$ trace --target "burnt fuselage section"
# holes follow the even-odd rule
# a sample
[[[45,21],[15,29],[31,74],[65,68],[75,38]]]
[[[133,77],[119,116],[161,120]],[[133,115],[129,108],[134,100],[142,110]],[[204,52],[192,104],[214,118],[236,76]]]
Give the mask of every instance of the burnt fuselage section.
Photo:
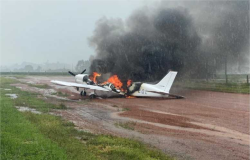
[[[136,92],[137,91],[139,91],[142,84],[142,82],[133,82],[132,85],[127,88],[127,95],[130,95]]]

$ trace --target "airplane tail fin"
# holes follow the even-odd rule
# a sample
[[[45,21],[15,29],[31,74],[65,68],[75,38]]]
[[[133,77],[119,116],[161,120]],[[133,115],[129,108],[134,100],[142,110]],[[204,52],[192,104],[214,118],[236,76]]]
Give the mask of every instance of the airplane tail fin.
[[[164,90],[165,92],[169,93],[171,87],[177,74],[177,72],[171,71],[160,81],[160,82],[155,85],[160,89]]]

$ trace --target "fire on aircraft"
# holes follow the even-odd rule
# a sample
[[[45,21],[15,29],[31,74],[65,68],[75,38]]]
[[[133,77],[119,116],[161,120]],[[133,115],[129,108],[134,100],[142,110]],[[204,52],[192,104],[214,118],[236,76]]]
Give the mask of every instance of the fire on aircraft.
[[[94,72],[90,75],[83,73],[87,70],[85,70],[80,74],[73,74],[75,73],[69,71],[70,74],[75,77],[75,81],[76,83],[67,82],[52,80],[51,82],[56,84],[65,86],[74,87],[79,91],[82,96],[90,96],[90,98],[93,98],[97,96],[101,96],[101,97],[106,94],[100,94],[100,92],[104,92],[110,95],[107,97],[119,96],[128,97],[126,98],[137,97],[160,97],[165,98],[170,96],[173,97],[180,98],[184,98],[183,96],[175,95],[169,93],[171,87],[178,72],[170,71],[159,83],[155,84],[151,84],[139,82],[132,82],[132,80],[128,79],[125,87],[117,75],[113,75],[106,80],[106,81],[99,83],[97,81],[97,77],[101,77],[101,74]]]

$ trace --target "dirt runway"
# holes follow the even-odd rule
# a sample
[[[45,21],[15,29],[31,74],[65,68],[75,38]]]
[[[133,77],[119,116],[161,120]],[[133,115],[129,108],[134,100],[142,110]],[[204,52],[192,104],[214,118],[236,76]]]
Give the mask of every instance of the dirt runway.
[[[62,117],[75,123],[78,128],[84,130],[95,133],[109,134],[132,138],[136,139],[160,149],[166,153],[174,156],[178,159],[225,160],[236,160],[249,159],[250,134],[249,125],[249,111],[250,97],[246,94],[237,94],[206,91],[186,90],[172,90],[173,93],[184,95],[187,99],[158,99],[136,98],[127,99],[123,98],[98,99],[90,100],[79,96],[79,93],[73,88],[68,88],[51,84],[49,80],[54,79],[68,81],[72,81],[74,77],[65,77],[61,76],[53,77],[31,76],[21,80],[23,83],[14,84],[19,88],[33,92],[37,92],[42,94],[44,99],[54,103],[63,103],[70,109],[66,110],[54,111],[54,113],[62,116]],[[25,83],[41,83],[50,85],[54,91],[60,91],[69,95],[65,98],[50,94],[49,89],[40,89],[30,86]]]

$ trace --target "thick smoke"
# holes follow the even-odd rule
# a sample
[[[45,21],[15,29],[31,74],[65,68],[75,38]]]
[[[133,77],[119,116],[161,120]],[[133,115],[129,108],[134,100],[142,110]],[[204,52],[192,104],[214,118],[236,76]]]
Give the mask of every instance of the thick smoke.
[[[190,3],[184,2],[180,3],[176,6],[167,2],[162,2],[159,7],[153,9],[149,8],[143,8],[134,12],[125,22],[120,19],[113,19],[101,18],[96,24],[93,36],[89,38],[90,43],[96,50],[96,55],[91,65],[91,71],[96,71],[102,73],[107,73],[116,74],[125,82],[128,78],[135,81],[146,80],[152,81],[161,79],[169,70],[177,70],[181,76],[187,75],[199,77],[210,75],[215,72],[217,68],[221,67],[224,57],[240,57],[249,51],[249,18],[248,14],[249,8],[249,1],[240,2],[208,2]]]
[[[193,14],[194,20],[198,30],[198,34],[202,37],[202,45],[198,48],[200,48],[200,53],[202,53],[205,60],[200,60],[205,66],[209,66],[204,70],[210,69],[210,73],[215,73],[215,71],[224,70],[226,60],[229,70],[233,66],[237,65],[238,69],[238,73],[242,72],[249,73],[249,1],[226,1],[216,2],[212,1],[210,2],[201,2],[196,5],[191,6],[196,8],[196,14]],[[248,70],[243,71],[244,67],[247,66]]]

